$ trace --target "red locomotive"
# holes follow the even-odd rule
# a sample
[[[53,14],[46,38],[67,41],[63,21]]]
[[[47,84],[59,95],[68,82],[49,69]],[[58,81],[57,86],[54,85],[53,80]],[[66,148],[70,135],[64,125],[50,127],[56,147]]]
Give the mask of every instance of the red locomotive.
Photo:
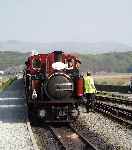
[[[54,52],[46,54],[39,54],[28,57],[28,60],[24,63],[26,64],[24,74],[25,88],[28,107],[29,108],[29,112],[40,117],[47,122],[69,122],[75,119],[79,114],[78,105],[79,107],[79,98],[84,95],[83,94],[83,79],[79,74],[79,70],[80,60],[78,59],[74,56],[67,54],[66,54],[61,51],[54,51]]]

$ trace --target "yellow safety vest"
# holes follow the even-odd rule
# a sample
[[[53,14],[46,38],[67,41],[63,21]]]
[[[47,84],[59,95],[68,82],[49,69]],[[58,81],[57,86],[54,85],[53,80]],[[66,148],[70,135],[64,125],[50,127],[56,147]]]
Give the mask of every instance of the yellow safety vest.
[[[95,93],[96,91],[96,89],[94,85],[94,81],[92,77],[90,76],[86,76],[88,77],[84,77],[84,93]]]

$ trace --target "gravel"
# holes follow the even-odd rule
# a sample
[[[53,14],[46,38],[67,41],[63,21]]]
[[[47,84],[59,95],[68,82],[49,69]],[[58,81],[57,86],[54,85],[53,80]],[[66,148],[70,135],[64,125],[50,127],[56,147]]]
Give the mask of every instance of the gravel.
[[[106,117],[105,117],[101,114],[91,112],[89,113],[81,113],[79,118],[74,124],[75,127],[87,138],[100,149],[107,150],[132,150],[132,130],[126,126],[125,126],[113,121],[110,119]]]
[[[0,94],[1,101],[0,104],[0,150],[33,150],[33,148],[29,133],[26,125],[24,113],[24,102],[20,98],[24,99],[24,92],[23,81],[21,80],[17,80],[13,85],[4,92]],[[113,149],[116,150],[132,150],[132,131],[126,126],[124,126],[107,118],[100,114],[91,112],[89,113],[81,113],[79,118],[74,124],[79,131],[94,144],[100,149],[109,150]],[[46,139],[48,139],[49,140],[44,142],[47,146],[48,147],[46,148],[51,147],[55,144],[53,138],[50,134],[45,132]],[[13,99],[8,99],[11,98]]]
[[[43,128],[33,127],[32,128],[34,135],[35,138],[37,142],[37,144],[40,150],[58,150],[59,148],[59,147],[53,136],[49,130],[42,127]]]
[[[33,148],[30,138],[29,132],[28,132],[26,124],[20,123],[12,123],[14,124],[6,123],[0,123],[0,150],[33,150]]]
[[[29,132],[27,128],[26,119],[26,102],[24,98],[24,89],[23,80],[16,80],[10,87],[0,94],[0,150],[33,150],[33,147],[32,142],[30,137]]]

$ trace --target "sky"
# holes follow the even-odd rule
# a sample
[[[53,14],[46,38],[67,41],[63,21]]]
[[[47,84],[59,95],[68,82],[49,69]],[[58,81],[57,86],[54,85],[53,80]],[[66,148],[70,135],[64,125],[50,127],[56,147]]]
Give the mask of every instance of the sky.
[[[83,42],[93,43],[98,42],[111,41],[118,42],[132,46],[132,0],[0,0],[0,41],[13,40],[36,42],[48,43],[53,42],[63,42],[65,41],[78,42],[76,41]]]

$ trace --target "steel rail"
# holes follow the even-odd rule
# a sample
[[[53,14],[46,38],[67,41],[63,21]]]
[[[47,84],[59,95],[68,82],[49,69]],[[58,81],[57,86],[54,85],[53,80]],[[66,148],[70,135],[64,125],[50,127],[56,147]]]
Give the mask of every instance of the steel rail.
[[[119,98],[120,97],[112,97],[100,95],[96,95],[96,99],[100,101],[104,101],[109,102],[109,101],[113,103],[122,104],[123,104],[127,105],[132,106],[132,100]]]
[[[74,128],[70,125],[69,124],[70,129],[77,134],[82,141],[86,144],[85,149],[88,150],[98,150],[98,148],[96,147],[86,138]]]
[[[114,105],[114,104],[112,105],[108,103],[100,102],[96,101],[95,104],[95,106],[94,110],[108,115],[114,117],[114,118],[124,122],[128,124],[132,125],[132,120],[131,122],[132,114],[132,110],[125,109]]]
[[[48,126],[49,129],[55,138],[57,140],[60,147],[60,150],[68,150],[66,146],[64,144],[62,140],[59,136],[55,129],[51,126]]]
[[[80,140],[81,141],[85,144],[84,145],[83,149],[86,150],[98,150],[91,142],[82,135],[75,129],[70,125],[68,125],[67,128],[68,128],[77,135]],[[50,126],[49,127],[49,128],[52,133],[58,142],[60,146],[60,149],[63,150],[69,150],[69,148],[67,144],[65,144],[65,143],[61,138],[60,134],[58,133],[54,127]]]

